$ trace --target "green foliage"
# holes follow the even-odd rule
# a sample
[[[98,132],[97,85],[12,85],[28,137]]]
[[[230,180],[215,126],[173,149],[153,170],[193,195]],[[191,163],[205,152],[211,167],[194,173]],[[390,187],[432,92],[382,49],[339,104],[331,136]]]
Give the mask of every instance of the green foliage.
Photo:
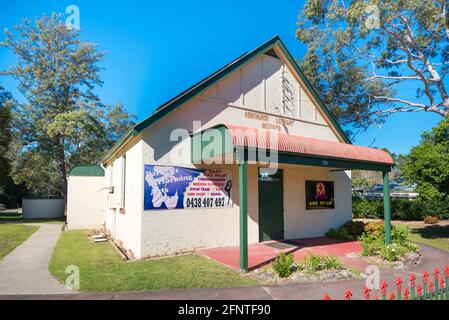
[[[348,221],[341,227],[337,230],[331,228],[326,234],[327,237],[336,239],[347,240],[356,240],[363,234],[365,225],[363,222],[357,221]]]
[[[79,31],[67,28],[61,15],[53,14],[39,18],[34,21],[26,20],[14,28],[16,32],[6,31],[6,39],[0,45],[11,50],[18,58],[18,63],[2,73],[18,81],[18,89],[26,99],[26,103],[14,107],[13,122],[13,136],[16,137],[11,146],[12,159],[11,174],[16,183],[25,183],[34,195],[65,195],[67,183],[66,176],[72,167],[83,164],[98,163],[101,157],[128,129],[132,124],[132,119],[126,112],[121,104],[111,106],[103,104],[93,90],[103,84],[100,75],[101,69],[99,65],[105,56],[94,44],[81,41]]]
[[[341,270],[345,269],[344,265],[336,257],[328,256],[317,256],[310,254],[303,260],[298,264],[298,269],[305,272],[310,273],[315,273],[319,271]]]
[[[9,92],[7,92],[0,84],[0,198],[5,192],[5,186],[8,175],[10,169],[10,165],[7,155],[12,136],[11,131],[12,120],[11,111],[11,107],[12,107],[10,102],[12,98]]]
[[[381,249],[384,245],[384,239],[378,238],[369,233],[365,233],[365,234],[361,236],[359,240],[361,241],[362,247],[362,253],[360,253],[364,256],[373,256],[377,254]]]
[[[307,272],[314,273],[320,270],[321,261],[321,257],[311,254],[303,260],[300,264],[300,269]]]
[[[285,278],[291,275],[293,271],[294,259],[292,254],[285,255],[284,253],[280,253],[273,264],[273,269],[281,278]]]
[[[394,261],[399,260],[397,259],[405,254],[404,248],[398,245],[393,243],[393,244],[382,246],[381,250],[380,251],[380,257],[385,260],[390,261]]]
[[[441,122],[429,132],[425,132],[419,145],[412,148],[409,157],[409,161],[405,167],[404,172],[406,178],[410,181],[418,184],[417,190],[420,194],[420,197],[427,200],[442,200],[447,201],[449,198],[449,119],[446,119]]]
[[[416,200],[410,201],[406,199],[393,199],[391,202],[392,220],[413,221],[422,221],[427,216],[434,216],[442,220],[449,219],[449,202],[444,199],[429,199],[419,198]],[[369,200],[355,197],[353,200],[353,213],[355,218],[382,219],[384,214],[383,207],[383,200]]]
[[[385,244],[385,229],[383,223],[370,223],[365,226],[365,233],[360,238],[362,246],[362,256],[371,256],[378,255],[383,259],[389,261],[395,261],[399,258],[404,256],[408,252],[414,252],[418,250],[418,247],[410,241],[409,236],[408,228],[402,228],[392,225],[391,234],[392,242],[389,246]]]
[[[447,5],[445,1],[394,1],[368,0],[355,1],[307,0],[298,18],[297,39],[307,46],[307,52],[302,61],[302,69],[317,89],[321,97],[343,125],[350,124],[355,134],[373,124],[383,123],[389,115],[396,112],[425,111],[444,116],[448,114],[449,101],[446,84],[443,80],[449,71],[447,64],[449,57],[444,48],[449,45],[449,32],[446,27],[447,18],[444,14]],[[416,98],[420,99],[419,103],[412,99],[398,99],[395,89],[408,84],[416,89]]]
[[[352,236],[346,229],[342,228],[341,228],[337,230],[333,228],[330,228],[328,232],[324,235],[327,237],[335,239],[348,240],[354,240]]]
[[[322,264],[324,269],[327,270],[342,270],[344,269],[344,265],[338,260],[338,258],[330,256],[326,256],[322,258]]]

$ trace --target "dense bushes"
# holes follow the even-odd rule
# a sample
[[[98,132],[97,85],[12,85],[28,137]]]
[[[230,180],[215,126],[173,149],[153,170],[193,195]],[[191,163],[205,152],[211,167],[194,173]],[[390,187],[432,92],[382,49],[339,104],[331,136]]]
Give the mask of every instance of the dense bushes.
[[[295,266],[293,254],[284,255],[284,253],[280,253],[276,258],[273,264],[273,270],[277,273],[279,277],[284,278],[288,278],[292,273],[297,271],[306,273],[310,274],[314,274],[321,271],[335,271],[344,270],[345,266],[342,264],[338,258],[330,256],[316,256],[311,254],[306,257]]]
[[[409,252],[413,252],[418,250],[417,246],[410,241],[407,228],[402,228],[392,225],[391,234],[391,239],[392,243],[389,245],[385,245],[385,231],[383,223],[368,223],[365,227],[365,232],[359,239],[362,244],[362,255],[369,256],[379,255],[383,259],[389,261],[394,261],[403,256]]]
[[[332,228],[326,233],[326,236],[330,238],[345,240],[357,240],[364,232],[365,225],[363,222],[355,221],[348,221],[341,227],[337,230]]]
[[[340,262],[338,258],[330,256],[316,256],[311,254],[298,264],[298,270],[303,271],[307,273],[313,274],[320,271],[324,271],[343,270],[345,269],[344,265]]]
[[[349,221],[337,230],[331,228],[326,235],[327,237],[346,240],[359,240],[362,245],[362,255],[367,256],[379,256],[383,259],[389,261],[394,261],[403,256],[409,252],[413,252],[417,250],[417,246],[412,243],[409,238],[408,230],[409,229],[392,225],[391,234],[391,239],[392,243],[389,245],[385,245],[385,228],[383,223],[377,222],[368,223]]]
[[[284,253],[280,253],[276,258],[275,262],[273,264],[273,269],[281,278],[285,278],[290,276],[294,270],[294,259],[292,254],[285,255]]]
[[[422,220],[427,216],[433,216],[443,220],[449,219],[449,201],[437,200],[429,200],[419,199],[411,201],[404,199],[393,199],[391,203],[392,220],[399,220],[409,221],[418,220]],[[383,219],[384,213],[383,204],[383,200],[369,200],[357,197],[353,197],[353,210],[354,218]]]

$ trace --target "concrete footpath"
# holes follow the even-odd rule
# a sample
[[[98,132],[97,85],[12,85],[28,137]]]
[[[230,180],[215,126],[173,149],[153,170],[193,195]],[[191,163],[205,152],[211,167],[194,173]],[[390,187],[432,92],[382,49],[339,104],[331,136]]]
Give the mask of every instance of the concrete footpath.
[[[51,276],[48,270],[48,264],[50,260],[52,252],[60,236],[62,227],[60,224],[33,224],[40,228],[23,243],[0,261],[0,295],[17,295],[40,294],[69,294],[73,292],[67,288]]]
[[[358,300],[363,299],[363,289],[365,286],[365,279],[356,280],[319,283],[307,283],[278,286],[264,286],[212,289],[214,288],[198,289],[168,290],[162,291],[122,293],[81,293],[73,294],[19,295],[0,296],[0,300],[122,300],[321,300],[326,292],[333,300],[343,300],[346,288],[352,291],[354,300]],[[396,277],[400,277],[404,280],[403,288],[407,287],[409,276],[411,272],[415,272],[418,278],[417,284],[421,283],[421,276],[422,272],[426,271],[432,274],[435,268],[439,268],[444,275],[444,267],[449,264],[449,253],[426,245],[420,245],[424,257],[420,263],[412,269],[406,270],[395,270],[383,268],[380,271],[381,280],[386,280],[389,285],[388,294],[396,290]],[[372,297],[379,295],[378,291],[372,293]]]

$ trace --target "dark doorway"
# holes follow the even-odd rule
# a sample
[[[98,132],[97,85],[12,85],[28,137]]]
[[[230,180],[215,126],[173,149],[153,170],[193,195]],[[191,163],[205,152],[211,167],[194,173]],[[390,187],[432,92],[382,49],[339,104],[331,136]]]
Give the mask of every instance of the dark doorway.
[[[281,240],[284,238],[283,200],[283,170],[264,169],[260,168],[259,171],[259,237],[260,241]]]

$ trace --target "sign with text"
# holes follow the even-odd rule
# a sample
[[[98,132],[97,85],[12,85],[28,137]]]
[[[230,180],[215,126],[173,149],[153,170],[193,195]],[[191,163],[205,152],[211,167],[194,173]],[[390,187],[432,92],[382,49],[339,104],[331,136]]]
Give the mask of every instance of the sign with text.
[[[323,209],[335,209],[334,188],[334,181],[306,181],[306,210]]]
[[[231,171],[227,170],[199,169],[194,169],[171,166],[163,166],[145,165],[144,173],[145,177],[144,198],[144,210],[196,209],[206,208],[232,208],[233,204],[231,196],[232,192],[232,176]]]

